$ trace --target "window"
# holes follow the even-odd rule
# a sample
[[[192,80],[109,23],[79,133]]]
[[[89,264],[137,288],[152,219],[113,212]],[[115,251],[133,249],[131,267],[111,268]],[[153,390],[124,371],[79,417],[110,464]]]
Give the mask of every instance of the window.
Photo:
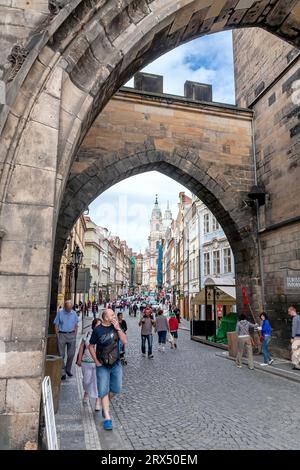
[[[205,276],[210,275],[210,253],[204,253],[204,274]]]
[[[160,225],[158,224],[156,224],[156,231],[159,231],[160,229]]]
[[[210,231],[209,215],[208,213],[206,214],[204,214],[204,233],[209,233]]]
[[[189,266],[189,277],[191,280],[192,276],[192,261],[190,261]]]
[[[216,218],[214,217],[213,216],[213,220],[212,224],[213,226],[212,230],[215,231],[219,230],[220,228],[220,226]]]
[[[193,259],[193,272],[192,279],[196,278],[195,277],[195,259]]]
[[[213,252],[213,274],[220,274],[220,250],[218,250]]]
[[[224,248],[224,271],[225,273],[229,273],[232,272],[231,254],[231,250],[230,248],[226,248],[225,250]]]

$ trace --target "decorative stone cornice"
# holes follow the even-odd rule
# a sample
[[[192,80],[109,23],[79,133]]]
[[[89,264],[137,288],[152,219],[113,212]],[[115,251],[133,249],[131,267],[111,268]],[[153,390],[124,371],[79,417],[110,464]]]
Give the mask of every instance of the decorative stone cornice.
[[[51,14],[53,15],[57,15],[59,12],[70,0],[48,0],[48,8]]]
[[[25,48],[20,44],[17,44],[13,46],[13,47],[10,54],[7,59],[11,66],[7,80],[8,82],[13,80],[14,78],[17,74],[25,60],[28,54],[28,50]]]

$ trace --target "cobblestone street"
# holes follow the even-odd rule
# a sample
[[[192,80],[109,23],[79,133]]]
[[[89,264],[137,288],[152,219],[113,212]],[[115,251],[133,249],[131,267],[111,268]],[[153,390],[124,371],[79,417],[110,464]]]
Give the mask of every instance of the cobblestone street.
[[[157,336],[154,341],[154,359],[150,360],[141,356],[138,318],[132,318],[127,316],[129,342],[127,356],[128,364],[124,369],[124,391],[114,402],[114,425],[120,435],[108,439],[107,432],[103,443],[103,432],[99,431],[102,448],[115,448],[117,439],[126,449],[300,449],[300,431],[299,384],[257,370],[251,371],[246,367],[238,369],[232,361],[227,361],[215,355],[217,349],[190,341],[188,331],[179,330],[178,350],[171,350],[168,343],[166,353],[157,352]]]

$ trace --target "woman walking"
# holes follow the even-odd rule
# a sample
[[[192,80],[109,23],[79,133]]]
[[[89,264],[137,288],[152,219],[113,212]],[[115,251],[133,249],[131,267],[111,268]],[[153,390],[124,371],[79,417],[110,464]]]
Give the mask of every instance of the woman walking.
[[[158,334],[158,344],[159,342],[158,349],[160,351],[165,352],[165,347],[166,343],[167,333],[169,331],[169,327],[167,318],[163,315],[163,310],[159,308],[155,321],[155,330]]]
[[[238,336],[238,350],[236,358],[236,364],[238,368],[242,368],[242,358],[245,346],[247,350],[248,362],[248,369],[253,370],[254,368],[253,355],[251,339],[249,329],[257,329],[258,325],[250,323],[247,319],[246,314],[241,314],[238,323],[237,321],[236,332]]]
[[[177,348],[178,330],[179,325],[175,312],[172,311],[169,315],[169,329],[170,333],[173,338],[173,342],[171,342],[171,349],[175,348],[176,350]]]
[[[264,311],[260,314],[260,318],[262,321],[261,334],[263,339],[262,348],[262,350],[264,358],[264,363],[260,364],[261,366],[270,365],[274,362],[269,353],[268,348],[271,338],[272,329],[267,315]]]
[[[89,397],[96,399],[95,411],[99,411],[100,409],[101,400],[98,396],[97,382],[96,373],[96,366],[94,361],[88,349],[90,337],[92,332],[95,328],[101,324],[101,320],[97,318],[92,321],[92,331],[88,332],[85,338],[83,338],[80,346],[76,363],[82,369],[84,394],[83,399],[83,404],[88,403]]]

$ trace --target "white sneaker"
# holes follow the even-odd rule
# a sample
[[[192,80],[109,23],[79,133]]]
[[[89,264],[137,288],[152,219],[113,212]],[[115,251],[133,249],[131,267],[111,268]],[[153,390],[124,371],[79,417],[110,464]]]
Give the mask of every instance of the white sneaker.
[[[273,365],[271,364],[275,361],[272,359],[268,362],[269,365]]]
[[[165,352],[165,347],[163,346],[161,350],[163,351],[161,352]]]
[[[260,366],[267,366],[269,364],[265,363],[260,363]]]
[[[238,368],[242,368],[242,366],[241,365],[237,365]]]

